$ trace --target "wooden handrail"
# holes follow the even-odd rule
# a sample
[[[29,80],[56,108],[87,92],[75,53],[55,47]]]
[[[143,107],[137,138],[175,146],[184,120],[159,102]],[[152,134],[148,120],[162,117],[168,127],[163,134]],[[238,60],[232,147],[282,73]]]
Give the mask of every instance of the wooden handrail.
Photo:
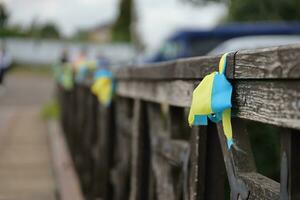
[[[300,147],[300,45],[289,45],[262,49],[240,51],[229,54],[226,74],[233,86],[233,128],[235,147],[229,151],[225,140],[222,125],[211,123],[206,127],[188,127],[187,114],[194,89],[205,75],[217,70],[220,56],[211,56],[190,58],[141,66],[126,66],[115,71],[116,95],[110,107],[101,106],[94,95],[89,91],[92,81],[88,79],[80,84],[76,84],[73,90],[67,91],[58,86],[60,104],[62,109],[62,124],[79,174],[83,185],[85,194],[89,199],[98,198],[119,200],[124,199],[136,200],[141,199],[224,199],[224,185],[227,176],[231,192],[231,199],[254,199],[298,199],[300,192],[300,161],[297,157]],[[245,119],[266,124],[272,124],[281,129],[281,178],[280,183],[258,173],[246,125]]]

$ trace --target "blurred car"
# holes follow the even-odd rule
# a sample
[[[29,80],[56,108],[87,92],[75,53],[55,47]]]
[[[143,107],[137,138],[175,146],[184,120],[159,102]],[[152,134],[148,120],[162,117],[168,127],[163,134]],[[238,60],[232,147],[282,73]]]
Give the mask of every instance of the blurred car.
[[[271,22],[266,23],[237,23],[218,26],[212,29],[208,30],[183,30],[177,32],[167,39],[158,52],[149,58],[144,60],[144,62],[148,63],[164,61],[176,59],[181,58],[197,56],[205,55],[211,51],[215,48],[220,44],[227,40],[238,37],[249,36],[258,36],[267,35],[265,36],[278,35],[280,36],[285,35],[300,35],[300,22]]]
[[[232,52],[245,49],[252,49],[269,47],[276,46],[292,44],[300,44],[300,35],[298,36],[286,35],[270,35],[266,36],[249,36],[234,38],[226,41],[222,43],[207,54],[210,55],[216,55],[223,54],[227,52]]]

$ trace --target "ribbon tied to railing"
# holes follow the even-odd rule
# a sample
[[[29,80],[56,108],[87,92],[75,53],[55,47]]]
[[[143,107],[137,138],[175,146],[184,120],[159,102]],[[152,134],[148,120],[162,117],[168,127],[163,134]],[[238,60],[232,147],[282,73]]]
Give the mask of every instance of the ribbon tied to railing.
[[[231,101],[232,91],[232,85],[227,79],[225,75],[227,54],[224,54],[221,58],[219,64],[219,72],[213,72],[205,77],[195,89],[193,92],[192,102],[189,114],[188,120],[190,126],[195,125],[195,126],[202,125],[207,125],[207,118],[216,123],[222,121],[223,128],[227,141],[227,145],[229,150],[233,144],[232,134],[231,117],[231,109],[232,105]]]
[[[75,72],[76,76],[75,79],[77,83],[81,83],[86,79],[86,75],[87,77],[89,71],[94,71],[97,67],[97,62],[93,60],[89,61],[80,62],[76,67],[75,65]]]
[[[114,84],[112,72],[106,69],[99,69],[101,70],[97,70],[94,75],[94,82],[91,88],[92,93],[96,95],[100,103],[105,106],[109,106],[111,103],[113,95],[114,88]]]

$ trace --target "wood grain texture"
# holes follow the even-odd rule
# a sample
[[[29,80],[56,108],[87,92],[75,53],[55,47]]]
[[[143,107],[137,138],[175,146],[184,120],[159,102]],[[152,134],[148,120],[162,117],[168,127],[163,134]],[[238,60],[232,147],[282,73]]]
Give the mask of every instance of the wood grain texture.
[[[117,85],[115,101],[112,106],[119,105],[117,112],[100,108],[98,121],[99,135],[93,133],[94,126],[91,122],[93,106],[89,87],[93,83],[90,78],[84,81],[81,86],[76,86],[73,91],[65,92],[60,91],[60,99],[62,106],[63,122],[69,142],[74,150],[73,157],[81,157],[86,168],[88,166],[92,145],[97,147],[96,154],[95,177],[98,181],[95,189],[97,196],[106,199],[129,199],[133,200],[142,199],[169,199],[173,200],[182,199],[224,199],[225,164],[231,190],[231,198],[256,199],[279,199],[280,193],[280,184],[257,173],[248,136],[241,120],[246,119],[293,129],[293,134],[285,134],[289,137],[285,149],[290,170],[289,185],[289,192],[294,199],[298,198],[299,174],[297,170],[300,166],[296,157],[299,149],[295,138],[300,127],[300,45],[291,45],[253,50],[246,50],[229,53],[226,74],[234,87],[232,99],[233,105],[233,114],[236,118],[232,120],[233,130],[240,134],[234,136],[234,143],[243,151],[228,150],[222,126],[209,123],[207,127],[202,127],[191,130],[187,127],[187,112],[191,102],[193,91],[203,77],[212,72],[218,70],[218,63],[221,56],[209,57],[198,57],[146,65],[142,67],[132,66],[128,68],[121,68],[115,72]],[[95,145],[93,141],[93,136],[98,136]],[[114,124],[118,135],[114,135]],[[128,104],[129,100],[134,103]]]
[[[131,156],[132,154],[131,161],[131,169],[130,198],[128,199],[133,200],[148,199],[149,175],[149,164],[150,166],[149,159],[150,161],[149,154],[150,142],[148,130],[147,118],[145,102],[137,99],[134,102],[133,112],[132,127]]]
[[[231,120],[233,132],[238,134],[233,134],[233,138],[234,144],[236,148],[232,148],[231,152],[232,156],[235,166],[235,172],[237,173],[252,172],[256,172],[256,166],[253,153],[252,150],[250,140],[246,126],[244,120],[237,118],[235,118]]]
[[[282,197],[289,197],[285,199],[294,200],[295,200],[300,198],[300,175],[299,170],[300,166],[299,153],[298,153],[300,149],[300,135],[298,130],[283,129],[282,131],[281,138],[281,145],[282,157],[284,153],[286,157],[285,161],[286,163],[282,162],[281,167],[281,187],[281,193]],[[286,166],[282,165],[286,164]]]
[[[207,133],[206,126],[202,126],[200,127],[193,127],[191,131],[190,144],[191,152],[190,159],[190,163],[189,174],[190,172],[189,181],[189,199],[191,200],[206,199],[204,198],[205,192],[205,184],[206,166],[206,162],[203,162],[206,160],[207,138]]]
[[[165,199],[176,200],[183,195],[184,195],[183,199],[188,199],[187,184],[187,169],[190,149],[189,148],[189,143],[186,141],[178,139],[172,139],[172,137],[180,136],[179,132],[182,128],[175,128],[172,122],[175,122],[181,118],[183,108],[172,108],[163,105],[151,103],[147,103],[147,107],[149,122],[149,130],[151,141],[151,170],[154,176],[153,180],[155,188],[153,190],[152,199],[164,200]],[[171,117],[171,113],[177,113],[178,117]]]
[[[236,55],[232,53],[228,55],[228,63],[227,68],[232,69],[227,74],[227,78],[242,79],[264,79],[268,78],[273,79],[284,79],[289,78],[300,79],[300,45],[287,45],[276,47],[252,50],[246,50],[237,52]],[[218,70],[218,64],[220,56],[212,57],[208,56],[198,57],[177,60],[140,66],[130,66],[120,69],[115,72],[116,78],[119,80],[131,80],[136,79],[151,80],[200,79],[212,72]]]
[[[226,168],[225,163],[223,160],[221,141],[219,139],[216,124],[209,122],[207,128],[206,159],[200,161],[205,163],[206,167],[205,168],[205,194],[204,199],[225,200],[225,190],[226,172]],[[227,173],[228,179],[231,176]],[[232,186],[230,190],[233,190]],[[230,179],[229,181],[230,184]]]
[[[282,46],[262,49],[256,50],[243,50],[236,53],[235,60],[235,69],[234,78],[253,79],[251,78],[259,79],[274,78],[272,79],[281,78],[300,78],[300,45],[289,45],[287,46]]]
[[[134,66],[130,66],[122,68],[115,72],[116,77],[118,80],[122,79],[154,80],[177,79],[199,79],[212,72],[218,70],[218,64],[220,56],[215,57],[207,56],[205,57],[199,57],[184,59],[180,59],[173,61],[164,62],[145,65],[141,67]],[[231,53],[231,58],[233,55]]]
[[[116,111],[117,115],[115,116],[116,124],[116,136],[115,145],[114,165],[111,171],[112,175],[113,190],[114,192],[113,200],[128,200],[130,191],[130,172],[131,168],[130,164],[131,156],[131,148],[127,148],[131,146],[131,133],[132,111],[133,111],[132,104],[132,100],[124,98],[118,98],[118,101],[115,102],[116,106]]]
[[[279,200],[280,184],[260,174],[256,173],[240,173],[239,176],[244,182],[246,184],[250,191],[249,198],[249,200]]]
[[[291,80],[287,81],[281,80],[271,80],[267,81],[257,80],[238,80],[233,82],[234,91],[232,100],[233,102],[233,112],[235,116],[242,118],[280,126],[298,129],[300,129],[300,80]],[[176,81],[161,81],[157,82],[145,81],[119,81],[117,89],[117,94],[126,97],[143,99],[143,100],[183,107],[189,107],[191,103],[192,95],[194,89],[200,81],[186,81],[178,80]]]

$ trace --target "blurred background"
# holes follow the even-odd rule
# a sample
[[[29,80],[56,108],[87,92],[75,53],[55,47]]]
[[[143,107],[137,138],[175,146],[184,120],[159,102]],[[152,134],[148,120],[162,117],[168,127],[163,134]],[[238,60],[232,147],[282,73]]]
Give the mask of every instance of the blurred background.
[[[289,43],[295,43],[299,38],[290,36],[300,34],[300,26],[297,22],[300,16],[300,2],[296,0],[283,1],[277,0],[196,0],[66,0],[0,0],[0,34],[2,46],[5,46],[12,56],[14,63],[48,65],[58,60],[63,51],[69,51],[71,58],[83,50],[92,58],[100,54],[108,59],[114,64],[120,64],[136,62],[143,62],[161,61],[184,57],[203,55],[212,51],[213,55],[224,51],[240,49],[242,46],[251,48]],[[233,38],[238,38],[238,40],[230,41],[214,49],[223,42]],[[252,43],[262,34],[265,38],[259,38],[260,42]],[[239,37],[253,36],[247,39]],[[270,36],[278,35],[275,38]]]
[[[236,50],[300,43],[300,0],[294,0],[62,0],[0,0],[0,68],[14,67],[18,71],[22,71],[21,75],[8,75],[8,90],[4,95],[0,89],[0,105],[2,116],[6,107],[14,107],[19,104],[26,105],[45,105],[50,98],[46,91],[52,91],[53,83],[49,78],[37,78],[33,76],[25,77],[22,73],[34,68],[35,71],[47,71],[53,64],[58,62],[73,61],[84,54],[85,60],[104,59],[112,66],[118,67],[131,64],[140,64],[164,61],[195,56],[214,55]],[[249,122],[249,128],[252,142],[255,156],[260,172],[276,180],[279,178],[279,134],[271,134],[280,131],[272,127]],[[51,102],[45,106],[43,111],[46,116],[57,115],[57,106]],[[0,133],[3,128],[4,121],[0,127]],[[7,109],[7,113],[13,112]],[[265,134],[265,138],[260,136]]]

